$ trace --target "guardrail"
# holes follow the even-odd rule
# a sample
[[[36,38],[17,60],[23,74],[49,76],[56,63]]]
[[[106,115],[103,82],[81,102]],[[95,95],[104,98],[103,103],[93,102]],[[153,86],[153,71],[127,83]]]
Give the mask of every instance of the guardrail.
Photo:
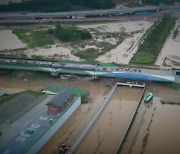
[[[123,137],[119,145],[119,147],[116,151],[117,154],[121,152],[120,151],[122,147],[125,137],[126,137],[131,125],[136,114],[139,106],[143,97],[145,90],[145,84],[142,92],[141,95],[141,96],[139,100],[138,104],[134,113],[129,123],[124,135],[123,136]],[[136,87],[138,87],[137,85]]]

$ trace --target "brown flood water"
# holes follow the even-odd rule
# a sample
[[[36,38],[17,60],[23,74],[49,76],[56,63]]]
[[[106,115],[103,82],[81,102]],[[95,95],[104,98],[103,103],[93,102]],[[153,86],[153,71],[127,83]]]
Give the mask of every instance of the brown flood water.
[[[153,99],[153,104],[148,106],[142,102],[141,106],[138,110],[138,113],[129,133],[127,140],[125,143],[129,144],[129,141],[135,141],[128,146],[123,145],[123,149],[126,149],[121,151],[122,154],[140,154],[142,150],[143,139],[147,133],[147,129],[152,117],[152,122],[149,128],[149,132],[148,140],[143,152],[145,154],[179,154],[180,148],[179,144],[180,140],[180,132],[179,134],[180,126],[179,120],[180,114],[180,105],[162,105],[160,102],[161,99],[167,101],[173,102],[180,103],[180,96],[178,92],[168,88],[165,84],[150,83],[147,86],[146,95],[148,92],[152,92],[156,95]],[[0,76],[0,89],[5,92],[12,93],[22,91],[29,89],[34,90],[39,90],[46,86],[51,85],[68,85],[76,87],[83,88],[88,90],[90,94],[89,98],[92,99],[92,103],[89,103],[81,106],[69,121],[65,124],[64,129],[57,132],[57,134],[50,141],[41,152],[43,154],[48,154],[52,153],[59,143],[66,141],[67,144],[71,144],[75,137],[80,131],[94,113],[97,108],[101,104],[103,97],[110,89],[104,85],[111,85],[110,80],[95,82],[71,82],[63,80],[58,79],[46,80],[41,80],[29,81],[26,83],[22,80],[14,80],[2,78]],[[137,94],[134,89],[130,89],[131,91],[122,90],[119,94],[116,91],[117,99],[113,98],[113,104],[109,103],[112,108],[106,112],[106,120],[104,120],[103,129],[99,126],[94,129],[94,137],[88,142],[88,146],[92,145],[96,145],[96,150],[98,143],[97,129],[104,131],[105,132],[100,132],[100,139],[103,140],[101,144],[100,149],[102,151],[104,147],[104,143],[109,144],[108,148],[114,144],[116,144],[117,136],[122,132],[122,128],[116,128],[120,131],[116,132],[116,136],[111,138],[107,133],[111,129],[115,130],[114,126],[115,122],[118,127],[117,121],[122,121],[122,119],[128,119],[128,115],[133,109],[137,102],[132,103],[133,97],[135,101],[137,96],[138,98],[141,91]],[[110,113],[108,113],[112,111],[112,125],[110,128]],[[106,143],[105,138],[110,138],[110,142],[112,141],[112,143]],[[120,104],[119,97],[124,98],[121,101],[121,107]],[[109,127],[105,129],[104,128],[105,123]],[[73,131],[74,126],[78,126],[77,129]],[[130,136],[133,133],[135,133],[135,137]],[[121,123],[122,126],[126,125],[125,123]],[[140,123],[139,125],[137,121],[139,119]],[[119,108],[121,112],[117,112]],[[87,144],[86,147],[86,154],[87,152]],[[154,116],[152,116],[154,110]],[[121,117],[117,116],[121,114]],[[115,143],[113,142],[115,138]],[[57,135],[58,133],[61,135]],[[67,140],[67,136],[69,136]],[[112,151],[110,154],[114,152]]]
[[[179,147],[180,139],[180,134],[179,132],[180,128],[180,124],[179,120],[180,116],[180,105],[164,105],[160,104],[159,107],[157,107],[149,133],[150,134],[149,137],[147,145],[145,150],[145,154],[179,154],[180,152],[180,145]]]
[[[142,102],[141,106],[138,110],[138,113],[133,124],[126,141],[122,148],[121,154],[175,154],[179,154],[180,152],[180,145],[179,147],[180,139],[180,132],[179,134],[180,126],[179,118],[180,116],[180,96],[177,91],[174,91],[166,87],[162,88],[161,86],[153,85],[151,90],[153,90],[155,95],[153,99],[150,104],[144,104],[146,103]],[[175,103],[174,105],[164,104],[161,103],[161,99],[165,102]],[[149,90],[148,88],[146,93],[148,93],[150,89]],[[154,90],[155,89],[160,89],[160,91],[156,90]]]
[[[60,145],[63,143],[68,144],[66,145],[71,145],[77,136],[81,131],[92,116],[100,105],[101,105],[103,96],[106,95],[109,90],[110,87],[106,87],[105,85],[111,83],[103,82],[90,82],[88,83],[76,83],[71,83],[71,85],[73,84],[73,86],[83,88],[88,90],[89,91],[89,95],[90,101],[88,104],[81,104],[81,105],[78,110],[74,113],[72,117],[65,123],[63,127],[58,130],[55,134],[39,152],[41,154],[49,154],[53,152],[54,152],[58,145]]]
[[[76,150],[77,153],[82,154],[89,154],[96,153],[111,154],[116,153],[117,150],[119,146],[121,140],[130,121],[137,105],[139,99],[143,89],[124,87],[118,87],[112,97],[110,101],[100,116],[94,124],[77,149]],[[99,139],[98,137],[99,134]]]

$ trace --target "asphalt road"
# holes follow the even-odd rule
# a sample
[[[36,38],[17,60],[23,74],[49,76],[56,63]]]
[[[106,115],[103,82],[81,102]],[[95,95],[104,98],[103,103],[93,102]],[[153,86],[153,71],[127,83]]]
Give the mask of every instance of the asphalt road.
[[[66,17],[70,16],[83,17],[87,15],[95,15],[112,14],[121,14],[130,13],[138,11],[149,11],[153,10],[155,11],[160,9],[164,7],[156,6],[149,6],[147,7],[139,7],[129,8],[113,9],[97,10],[79,11],[61,12],[43,13],[44,12],[32,13],[8,13],[2,13],[0,14],[0,18],[6,18],[4,19],[11,18],[35,18],[39,17],[44,18],[61,17]]]

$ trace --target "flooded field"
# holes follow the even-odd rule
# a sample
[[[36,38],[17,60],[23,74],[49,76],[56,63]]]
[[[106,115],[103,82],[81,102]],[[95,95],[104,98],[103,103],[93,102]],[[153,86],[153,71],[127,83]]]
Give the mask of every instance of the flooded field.
[[[180,149],[179,145],[180,139],[180,135],[179,131],[180,127],[179,119],[180,115],[180,95],[178,95],[178,92],[170,90],[169,91],[166,87],[160,91],[154,91],[155,96],[150,104],[145,104],[142,102],[141,106],[138,110],[138,113],[136,117],[132,127],[127,138],[127,140],[123,146],[120,153],[123,154],[132,154],[136,153],[147,154],[171,154],[169,153],[175,154],[179,154]]]
[[[76,150],[77,153],[84,154],[101,153],[105,154],[116,153],[117,150],[125,132],[131,119],[136,108],[142,92],[142,89],[125,87],[118,87],[112,97],[110,101],[107,105],[105,109],[97,120],[93,125],[92,127],[79,146]]]
[[[95,60],[97,60],[101,62],[112,63],[110,62],[115,62],[119,64],[128,64],[131,59],[132,58],[134,53],[136,53],[139,42],[142,37],[148,28],[149,29],[153,24],[153,22],[148,21],[144,20],[141,21],[137,20],[139,21],[134,21],[118,22],[99,24],[92,24],[80,25],[77,27],[88,29],[97,29],[95,30],[100,32],[107,33],[118,33],[120,34],[125,32],[126,33],[130,35],[122,41],[119,45],[106,53],[100,56]],[[97,43],[99,41],[101,42],[105,40],[103,39],[97,39]],[[111,41],[107,41],[110,43],[111,43]]]
[[[0,51],[5,50],[15,49],[27,47],[17,38],[17,36],[12,33],[12,30],[0,30]]]

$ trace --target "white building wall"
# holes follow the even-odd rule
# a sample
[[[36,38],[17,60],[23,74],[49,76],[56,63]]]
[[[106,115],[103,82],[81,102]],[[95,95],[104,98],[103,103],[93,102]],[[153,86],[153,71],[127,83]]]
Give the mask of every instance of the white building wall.
[[[47,131],[45,135],[43,135],[39,141],[34,145],[31,148],[27,153],[28,154],[34,154],[38,152],[47,142],[63,125],[76,110],[80,105],[81,103],[81,97],[79,97],[73,104],[62,116],[51,128]]]

